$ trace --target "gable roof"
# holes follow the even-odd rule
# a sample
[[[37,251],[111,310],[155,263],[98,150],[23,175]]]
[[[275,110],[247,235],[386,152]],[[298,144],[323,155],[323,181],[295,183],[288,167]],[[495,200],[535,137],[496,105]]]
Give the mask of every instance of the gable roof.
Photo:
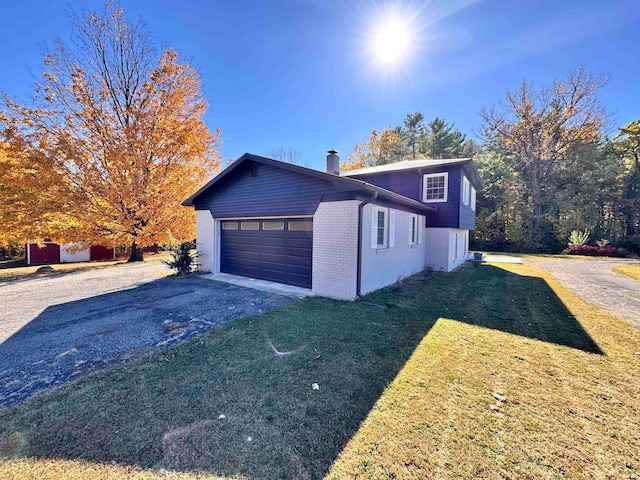
[[[466,166],[470,167],[468,171],[475,178],[471,181],[481,189],[484,184],[478,173],[476,165],[472,158],[459,158],[457,159],[438,159],[408,160],[387,164],[353,170],[342,173],[341,177],[347,177],[383,173],[406,170],[455,165]]]
[[[332,182],[338,192],[357,191],[376,192],[378,196],[397,203],[425,212],[432,212],[437,210],[436,206],[425,204],[396,193],[361,180],[349,178],[342,176],[324,172],[248,153],[245,153],[182,203],[183,206],[194,206],[198,197],[211,188],[239,166],[242,162],[249,161],[257,162],[297,173]]]

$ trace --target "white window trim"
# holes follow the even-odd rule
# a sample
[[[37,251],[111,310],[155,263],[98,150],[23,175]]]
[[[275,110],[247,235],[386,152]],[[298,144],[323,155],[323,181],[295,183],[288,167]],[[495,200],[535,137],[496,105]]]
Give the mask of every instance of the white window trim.
[[[476,189],[473,187],[471,187],[471,210],[475,212],[476,210],[476,200],[477,202],[476,195],[477,197]]]
[[[385,249],[390,247],[390,213],[388,208],[372,205],[372,214],[371,237],[371,247],[374,249]],[[378,244],[378,212],[384,212],[384,240],[382,245]]]
[[[442,172],[438,173],[423,174],[423,180],[422,197],[424,203],[442,203],[447,202],[448,196],[448,172]],[[427,187],[427,179],[435,177],[444,177],[444,199],[426,199]]]
[[[462,177],[463,188],[462,189],[462,196],[463,204],[467,206],[469,206],[470,202],[470,183],[468,178],[464,175]]]

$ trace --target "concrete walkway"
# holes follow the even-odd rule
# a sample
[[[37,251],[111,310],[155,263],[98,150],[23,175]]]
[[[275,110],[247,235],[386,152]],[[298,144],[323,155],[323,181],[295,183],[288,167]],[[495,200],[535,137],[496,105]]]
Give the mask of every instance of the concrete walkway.
[[[223,273],[217,273],[215,274],[209,274],[201,275],[201,278],[207,279],[253,289],[265,292],[277,294],[290,297],[299,298],[309,297],[314,295],[310,289],[263,280]]]
[[[587,301],[599,305],[610,314],[628,320],[640,329],[640,282],[620,274],[612,272],[611,268],[620,265],[636,265],[640,264],[638,260],[614,259],[590,260],[568,259],[552,259],[554,260],[526,261],[533,265],[543,268],[553,275],[566,287],[572,290]]]
[[[523,262],[521,258],[516,257],[512,256],[500,255],[489,255],[487,256],[483,256],[483,261],[491,263],[505,263],[522,264]]]

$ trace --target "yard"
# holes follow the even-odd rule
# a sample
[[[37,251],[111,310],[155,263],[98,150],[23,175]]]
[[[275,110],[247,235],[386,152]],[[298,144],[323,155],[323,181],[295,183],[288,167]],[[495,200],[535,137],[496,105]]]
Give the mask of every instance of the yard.
[[[617,266],[611,269],[616,273],[621,274],[635,280],[640,280],[640,265],[626,265],[622,266]]]
[[[605,314],[559,285],[549,273],[530,265],[499,264],[466,267],[454,273],[412,278],[408,284],[377,292],[363,302],[339,302],[316,298],[304,299],[282,309],[229,323],[199,338],[146,359],[115,369],[0,413],[0,478],[260,478],[607,478],[637,478],[640,474],[640,333],[629,324]]]

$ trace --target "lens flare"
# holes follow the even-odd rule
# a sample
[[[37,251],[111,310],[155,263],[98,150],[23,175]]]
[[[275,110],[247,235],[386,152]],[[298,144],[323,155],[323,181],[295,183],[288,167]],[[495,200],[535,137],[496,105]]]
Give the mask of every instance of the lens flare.
[[[406,22],[396,18],[391,18],[386,20],[378,26],[374,35],[373,44],[373,50],[376,60],[385,65],[393,65],[401,62],[408,55],[412,43],[411,34],[411,30]]]

